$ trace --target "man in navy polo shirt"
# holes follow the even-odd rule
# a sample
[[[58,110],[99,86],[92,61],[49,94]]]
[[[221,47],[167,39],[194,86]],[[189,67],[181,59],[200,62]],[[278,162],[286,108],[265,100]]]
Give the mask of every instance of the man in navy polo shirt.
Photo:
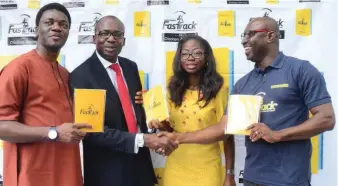
[[[257,123],[250,126],[251,134],[247,137],[245,142],[247,151],[247,155],[245,160],[244,177],[244,186],[310,186],[310,174],[311,143],[310,138],[323,132],[334,128],[335,122],[335,118],[330,96],[327,90],[325,81],[323,77],[317,69],[307,61],[287,56],[279,51],[279,29],[276,21],[269,17],[259,17],[249,22],[242,36],[242,41],[247,59],[255,63],[255,68],[238,81],[233,89],[232,94],[246,94],[255,95],[259,94],[264,96],[264,102],[261,108],[261,123]],[[178,133],[162,133],[158,135],[166,135],[180,143],[211,143],[225,138],[223,132],[227,121],[226,112],[219,124],[199,131],[186,133],[182,134]],[[309,109],[313,116],[309,120]]]

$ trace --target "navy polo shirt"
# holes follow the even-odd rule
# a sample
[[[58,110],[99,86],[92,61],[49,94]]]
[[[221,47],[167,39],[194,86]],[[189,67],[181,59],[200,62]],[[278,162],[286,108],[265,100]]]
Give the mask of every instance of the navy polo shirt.
[[[263,104],[261,108],[261,122],[264,123],[273,130],[279,130],[295,126],[301,124],[309,118],[309,110],[322,104],[331,103],[331,99],[326,87],[325,80],[319,71],[307,61],[287,56],[281,52],[272,64],[265,69],[264,71],[255,67],[253,70],[237,81],[233,90],[232,94],[264,95]],[[308,186],[310,179],[310,161],[312,148],[310,139],[304,140],[282,142],[271,144],[262,140],[251,142],[247,136],[245,142],[247,155],[245,160],[244,179],[259,184],[270,186]]]

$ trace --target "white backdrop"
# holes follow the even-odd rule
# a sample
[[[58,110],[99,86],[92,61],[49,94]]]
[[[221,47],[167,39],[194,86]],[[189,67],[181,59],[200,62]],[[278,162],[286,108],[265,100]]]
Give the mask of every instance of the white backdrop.
[[[219,65],[225,68],[229,68],[228,72],[232,76],[228,83],[230,87],[241,77],[253,68],[253,64],[246,60],[240,41],[240,35],[251,17],[268,15],[278,20],[280,24],[280,29],[284,31],[285,36],[280,43],[280,48],[285,54],[308,60],[322,72],[327,82],[328,88],[333,100],[335,109],[337,106],[337,88],[336,84],[338,80],[337,69],[337,11],[338,7],[336,0],[323,0],[319,2],[299,2],[299,0],[280,0],[275,4],[267,4],[272,0],[233,0],[231,4],[225,0],[175,0],[167,1],[153,0],[149,3],[145,0],[64,0],[56,2],[65,3],[68,7],[72,17],[72,24],[69,38],[61,53],[60,63],[70,71],[74,69],[93,53],[95,47],[90,42],[90,37],[93,33],[93,26],[96,20],[105,15],[116,15],[124,22],[126,29],[126,44],[121,55],[137,62],[139,69],[149,77],[144,83],[145,87],[151,87],[158,84],[166,85],[166,61],[170,60],[167,53],[176,49],[176,42],[169,42],[164,40],[175,40],[179,34],[190,33],[197,33],[208,40],[213,48],[228,48],[234,55],[227,61],[221,61],[222,53],[217,55]],[[0,0],[0,68],[8,63],[9,59],[26,52],[35,47],[34,42],[29,37],[34,36],[35,16],[40,6],[53,1],[43,0]],[[316,165],[313,172],[313,186],[338,186],[337,175],[337,130],[335,129],[315,139],[315,149],[316,157],[313,161]],[[245,150],[242,137],[238,136],[236,140],[236,181],[240,180],[244,164]],[[152,153],[154,166],[160,179],[165,160],[163,157]],[[297,18],[296,10],[310,9],[310,16]],[[188,29],[169,29],[168,24],[189,24]],[[310,33],[298,26],[302,23],[307,23],[311,29]],[[227,11],[226,16],[222,17],[218,15],[218,11]],[[240,4],[246,2],[250,4]],[[300,31],[304,35],[299,35]]]

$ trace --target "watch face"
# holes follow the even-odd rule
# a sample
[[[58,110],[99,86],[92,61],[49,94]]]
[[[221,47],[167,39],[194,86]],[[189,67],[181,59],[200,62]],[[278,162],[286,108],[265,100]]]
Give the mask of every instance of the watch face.
[[[49,138],[54,140],[54,138],[55,140],[57,136],[57,132],[54,130],[50,130],[48,134],[48,136]]]

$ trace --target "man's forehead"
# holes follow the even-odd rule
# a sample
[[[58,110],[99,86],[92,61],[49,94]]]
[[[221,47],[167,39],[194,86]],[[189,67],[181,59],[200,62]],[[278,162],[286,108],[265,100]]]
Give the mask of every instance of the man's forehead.
[[[98,29],[99,31],[104,30],[113,30],[124,31],[124,28],[121,22],[115,19],[109,18],[102,20],[97,23],[98,25]]]
[[[54,9],[50,9],[52,10],[47,10],[42,14],[41,19],[52,19],[61,21],[65,20],[63,21],[68,21],[68,19],[66,15],[64,13]]]
[[[246,28],[246,30],[254,30],[261,29],[265,29],[266,26],[263,20],[251,20],[253,21],[249,22]]]

